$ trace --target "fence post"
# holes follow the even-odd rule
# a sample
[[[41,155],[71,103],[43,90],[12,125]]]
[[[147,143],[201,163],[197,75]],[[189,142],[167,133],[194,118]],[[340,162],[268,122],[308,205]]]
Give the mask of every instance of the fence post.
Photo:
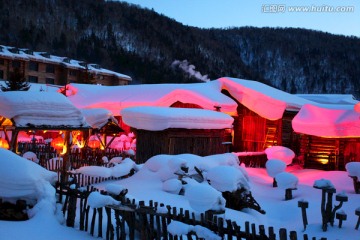
[[[105,210],[107,215],[107,222],[106,239],[109,240],[113,240],[114,238],[114,228],[112,224],[111,209],[112,208],[106,207],[105,206]]]
[[[280,240],[287,240],[287,230],[285,228],[281,228],[279,231],[279,234]]]

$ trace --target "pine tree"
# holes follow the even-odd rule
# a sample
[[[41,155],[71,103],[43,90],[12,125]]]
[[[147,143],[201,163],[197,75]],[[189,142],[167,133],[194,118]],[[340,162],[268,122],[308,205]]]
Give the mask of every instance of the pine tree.
[[[3,92],[8,91],[26,91],[30,89],[30,85],[29,84],[26,80],[24,76],[23,72],[21,72],[19,68],[15,68],[13,72],[10,72],[10,76],[8,81],[5,81],[6,86],[2,85],[0,87]]]

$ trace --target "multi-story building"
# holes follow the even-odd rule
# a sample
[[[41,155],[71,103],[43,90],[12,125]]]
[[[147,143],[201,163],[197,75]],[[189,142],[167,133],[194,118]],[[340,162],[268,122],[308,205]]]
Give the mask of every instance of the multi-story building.
[[[91,83],[111,86],[120,85],[127,85],[132,80],[129,76],[106,69],[101,68],[98,64],[92,64],[64,57],[55,56],[45,52],[36,52],[26,49],[22,49],[0,45],[0,80],[8,80],[10,74],[15,68],[19,68],[24,75],[25,78],[31,83],[36,83],[60,85],[64,85],[70,83],[82,83],[92,81]]]

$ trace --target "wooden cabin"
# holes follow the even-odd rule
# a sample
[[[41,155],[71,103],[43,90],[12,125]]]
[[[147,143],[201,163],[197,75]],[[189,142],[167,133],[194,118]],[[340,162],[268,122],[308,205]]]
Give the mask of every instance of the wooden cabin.
[[[237,99],[232,97],[229,92],[223,90],[222,92],[236,101],[238,105],[237,110],[237,115],[233,116],[234,120],[233,127],[233,143],[231,151],[238,152],[262,152],[267,148],[273,146],[284,146],[290,148],[297,154],[298,149],[298,135],[294,132],[291,124],[292,120],[297,113],[297,110],[285,110],[281,118],[276,120],[271,120],[261,116],[252,110],[240,103]]]
[[[304,167],[325,170],[344,170],[346,163],[354,161],[360,161],[360,122],[359,120],[360,114],[353,110],[353,105],[347,106],[337,106],[330,108],[321,106],[305,105],[294,118],[292,124],[294,129],[299,135],[299,155],[304,161]]]
[[[333,138],[313,136],[305,134],[300,134],[300,151],[299,156],[304,159],[304,168],[309,168],[327,170],[345,170],[346,163],[356,161],[360,161],[360,138]]]
[[[204,156],[228,152],[228,143],[231,142],[231,130],[233,118],[226,114],[219,112],[209,110],[197,109],[173,108],[163,107],[133,107],[122,110],[122,117],[125,123],[133,128],[137,138],[137,143],[136,159],[137,163],[143,163],[148,159],[153,156],[161,154],[176,154],[189,153]]]
[[[185,153],[189,153],[202,156],[224,153],[228,151],[229,131],[225,129],[196,129],[174,128],[171,128],[160,131],[152,131],[140,129],[133,129],[137,137],[137,145],[136,157],[137,163],[143,163],[148,159],[153,156],[161,154],[168,154],[173,155]]]

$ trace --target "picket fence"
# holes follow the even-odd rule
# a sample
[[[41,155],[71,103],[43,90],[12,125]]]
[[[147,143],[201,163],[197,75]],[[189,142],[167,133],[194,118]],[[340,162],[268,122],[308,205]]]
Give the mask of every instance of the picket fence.
[[[98,191],[96,188],[87,186],[85,190],[74,189],[67,186],[63,186],[60,194],[66,197],[63,203],[63,213],[68,227],[77,227],[79,230],[88,232],[93,236],[110,240],[133,240],[137,239],[146,240],[153,239],[160,240],[205,239],[198,236],[196,232],[191,232],[182,236],[173,236],[168,230],[168,225],[173,221],[178,221],[190,225],[199,225],[212,231],[222,239],[263,240],[286,240],[309,239],[316,240],[316,237],[311,238],[306,234],[298,235],[297,231],[290,231],[284,228],[279,229],[278,233],[275,232],[274,227],[267,228],[263,225],[256,226],[255,224],[249,222],[245,222],[244,230],[235,222],[229,219],[223,219],[221,214],[210,211],[200,214],[200,217],[189,211],[182,208],[178,208],[151,201],[146,205],[144,201],[136,202],[125,197],[127,190],[116,196],[110,195],[115,199],[121,202],[121,205],[110,205],[100,208],[91,208],[87,202],[88,197],[92,191]],[[100,191],[100,194],[111,195],[103,191]],[[159,208],[167,210],[158,211]],[[319,240],[326,240],[326,238],[322,238]]]

